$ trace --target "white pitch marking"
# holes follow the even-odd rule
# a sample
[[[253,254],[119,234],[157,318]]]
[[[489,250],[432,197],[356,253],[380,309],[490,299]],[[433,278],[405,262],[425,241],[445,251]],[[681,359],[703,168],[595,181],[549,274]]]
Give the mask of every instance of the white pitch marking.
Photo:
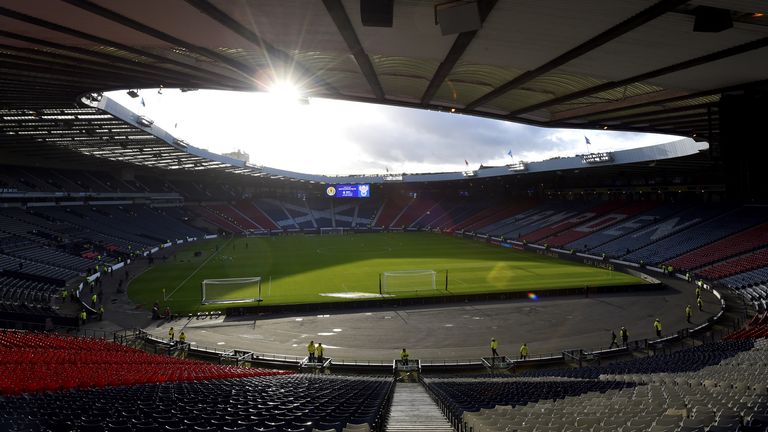
[[[215,252],[211,255],[204,261],[185,279],[169,294],[164,297],[169,300],[173,294],[182,286],[193,276],[209,261],[214,257],[230,243],[233,241],[230,238],[219,250]]]

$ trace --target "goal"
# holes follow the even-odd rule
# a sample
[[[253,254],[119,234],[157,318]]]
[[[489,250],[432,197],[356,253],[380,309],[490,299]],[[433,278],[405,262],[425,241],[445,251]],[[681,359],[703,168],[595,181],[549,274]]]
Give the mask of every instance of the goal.
[[[205,279],[201,284],[202,296],[202,304],[218,304],[254,302],[261,301],[261,277],[249,277],[247,278]]]
[[[349,228],[339,227],[321,227],[320,230],[320,235],[344,235],[349,233]]]
[[[432,270],[405,270],[401,271],[389,271],[381,274],[381,281],[380,288],[381,294],[390,294],[398,292],[408,292],[436,290],[436,272]]]

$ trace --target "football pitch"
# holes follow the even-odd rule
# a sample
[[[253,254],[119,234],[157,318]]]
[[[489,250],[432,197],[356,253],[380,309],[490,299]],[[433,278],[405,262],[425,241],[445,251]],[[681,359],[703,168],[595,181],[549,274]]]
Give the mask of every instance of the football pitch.
[[[426,270],[435,271],[435,289],[417,290],[401,289],[386,295],[401,297],[433,296],[518,291],[537,293],[544,290],[644,283],[641,279],[625,274],[479,242],[426,232],[407,233],[354,234],[337,236],[293,235],[289,236],[219,239],[193,243],[178,251],[175,257],[161,260],[162,250],[156,254],[155,264],[130,283],[129,294],[133,301],[149,309],[155,300],[179,313],[222,309],[223,305],[201,305],[201,282],[206,279],[261,277],[261,305],[273,305],[381,299],[379,281],[382,273]],[[233,297],[259,297],[255,286],[246,286],[229,293]],[[431,277],[421,277],[421,288],[431,287]],[[385,286],[396,287],[399,280],[385,277]]]

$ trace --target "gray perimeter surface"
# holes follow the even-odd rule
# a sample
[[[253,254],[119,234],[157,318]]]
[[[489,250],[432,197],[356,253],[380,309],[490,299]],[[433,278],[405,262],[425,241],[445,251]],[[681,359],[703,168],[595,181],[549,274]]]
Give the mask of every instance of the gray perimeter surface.
[[[694,327],[719,311],[719,303],[711,293],[704,291],[704,312],[699,312],[695,304],[694,285],[666,277],[670,287],[663,290],[616,294],[592,295],[588,297],[568,296],[498,302],[474,302],[446,305],[331,311],[312,315],[187,318],[178,318],[172,321],[152,321],[146,308],[132,304],[125,294],[118,294],[110,287],[112,280],[105,278],[105,321],[89,323],[88,327],[112,331],[127,328],[141,328],[158,337],[166,339],[169,326],[186,333],[188,341],[199,346],[221,349],[244,349],[260,353],[305,356],[308,341],[322,342],[326,349],[326,355],[336,359],[390,361],[405,347],[411,353],[411,357],[426,360],[473,360],[490,355],[489,343],[492,336],[499,340],[499,354],[517,357],[522,342],[528,343],[532,357],[574,348],[605,348],[610,342],[610,331],[624,324],[628,329],[631,339],[655,339],[652,323],[656,316],[662,320],[665,336],[685,327]],[[694,308],[693,324],[686,324],[684,310],[688,303]],[[130,265],[131,276],[137,274],[144,268],[140,262]]]

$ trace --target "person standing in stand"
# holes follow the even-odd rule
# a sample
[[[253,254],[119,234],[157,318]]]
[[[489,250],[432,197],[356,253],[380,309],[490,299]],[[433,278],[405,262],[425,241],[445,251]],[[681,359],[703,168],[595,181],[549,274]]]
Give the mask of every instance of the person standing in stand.
[[[316,358],[315,357],[316,348],[314,342],[315,341],[310,341],[310,342],[307,347],[308,355],[308,362],[311,363],[315,363]]]

